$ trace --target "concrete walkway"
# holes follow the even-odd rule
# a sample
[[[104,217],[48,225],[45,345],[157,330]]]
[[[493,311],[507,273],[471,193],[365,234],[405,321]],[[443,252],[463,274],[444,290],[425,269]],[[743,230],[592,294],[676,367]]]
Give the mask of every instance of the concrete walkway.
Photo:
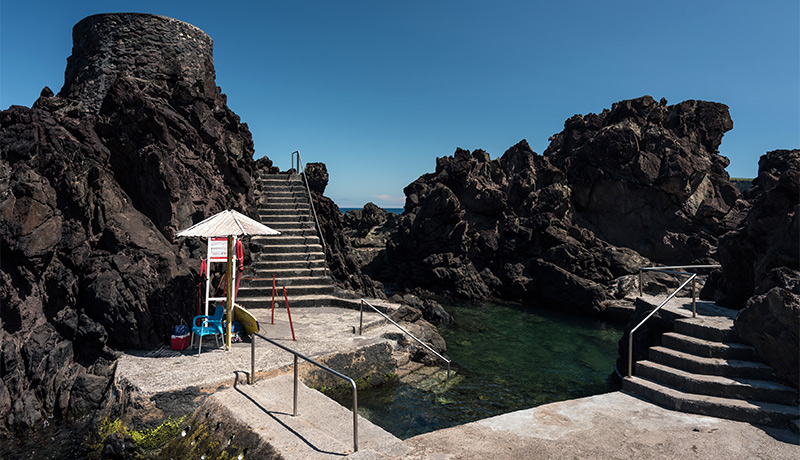
[[[286,459],[332,459],[341,458],[354,452],[353,423],[352,411],[344,407],[317,391],[309,388],[300,382],[298,386],[298,415],[293,417],[293,375],[285,375],[259,381],[254,385],[241,385],[215,393],[209,397],[208,405],[217,404],[234,414],[238,422],[270,444]],[[399,439],[360,416],[358,425],[359,439],[359,455],[370,452],[383,458],[402,458],[412,450]]]
[[[245,383],[251,368],[251,343],[233,343],[231,351],[225,351],[221,340],[219,348],[212,337],[205,337],[201,354],[197,354],[197,348],[180,351],[174,351],[166,347],[156,351],[128,351],[118,361],[116,375],[117,380],[123,380],[143,393],[150,394],[180,390],[189,387],[212,389],[221,385],[232,385],[237,379]],[[296,341],[293,340],[285,308],[275,309],[275,324],[271,324],[271,309],[250,309],[259,322],[262,334],[311,358],[318,358],[329,355],[353,352],[381,342],[391,342],[381,336],[392,329],[384,324],[385,320],[373,312],[364,312],[365,331],[363,336],[358,336],[354,333],[359,323],[359,311],[332,307],[292,308],[292,315]],[[293,355],[257,338],[256,347],[256,375],[260,377],[282,374],[293,361]]]
[[[786,430],[764,429],[744,423],[671,411],[621,392],[607,394],[550,404],[507,414],[417,436],[404,441],[414,451],[403,458],[444,460],[467,459],[591,459],[625,459],[636,458],[659,459],[781,459],[800,458],[800,436]]]

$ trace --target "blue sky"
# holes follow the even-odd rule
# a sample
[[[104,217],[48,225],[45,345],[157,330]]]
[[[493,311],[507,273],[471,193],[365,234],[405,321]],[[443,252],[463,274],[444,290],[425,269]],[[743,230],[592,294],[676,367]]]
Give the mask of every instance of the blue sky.
[[[46,84],[56,92],[62,87],[67,57],[71,54],[71,28],[82,18],[95,13],[129,11],[159,14],[180,19],[201,28],[213,38],[217,83],[228,97],[228,104],[252,130],[257,157],[267,155],[282,168],[289,168],[291,151],[300,150],[305,162],[325,162],[332,177],[326,192],[341,207],[359,207],[369,201],[385,207],[403,206],[403,188],[422,174],[434,171],[436,157],[452,154],[456,148],[485,149],[495,158],[524,137],[539,154],[546,150],[549,136],[562,130],[564,121],[574,114],[597,113],[618,101],[648,94],[675,103],[689,99],[717,101],[729,105],[735,128],[725,136],[720,152],[732,160],[727,172],[736,177],[755,177],[759,156],[772,149],[800,147],[800,8],[797,0],[754,1],[587,1],[537,2],[410,1],[404,2],[354,1],[207,2],[203,1],[93,1],[49,2],[0,0],[0,107],[32,104]]]

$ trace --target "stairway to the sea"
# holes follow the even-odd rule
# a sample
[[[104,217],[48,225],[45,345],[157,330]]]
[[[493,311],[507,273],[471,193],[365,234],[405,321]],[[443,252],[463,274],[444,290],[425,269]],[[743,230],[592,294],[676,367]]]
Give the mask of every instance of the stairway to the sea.
[[[740,343],[733,321],[736,311],[713,306],[714,316],[680,317],[674,318],[674,332],[663,334],[660,346],[650,347],[647,360],[636,362],[634,376],[624,378],[622,384],[624,390],[669,409],[769,426],[783,427],[799,418],[798,390],[775,381],[772,368],[760,362],[753,347]]]
[[[285,307],[284,286],[288,297],[290,308],[313,306],[334,306],[350,308],[358,308],[357,300],[341,298],[326,268],[324,248],[320,241],[310,204],[307,189],[299,174],[265,174],[258,178],[257,197],[259,204],[259,221],[281,233],[276,236],[253,236],[246,245],[251,254],[252,264],[246,270],[237,295],[237,303],[249,308],[268,308],[272,306],[273,292],[273,275],[277,286],[276,305]]]

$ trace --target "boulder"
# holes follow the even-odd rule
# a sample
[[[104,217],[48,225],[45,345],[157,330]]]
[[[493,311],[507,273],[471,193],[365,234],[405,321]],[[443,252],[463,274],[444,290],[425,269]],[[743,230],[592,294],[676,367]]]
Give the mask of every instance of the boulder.
[[[754,296],[749,299],[735,320],[735,325],[740,337],[746,342],[754,346],[760,358],[775,369],[777,375],[796,388],[800,388],[800,271],[786,267],[778,267],[769,272],[765,279],[758,287]]]
[[[324,194],[324,192],[329,180],[329,175],[325,164],[317,162],[318,163],[310,163],[306,164],[303,173],[307,179],[309,188],[313,191],[320,194]]]

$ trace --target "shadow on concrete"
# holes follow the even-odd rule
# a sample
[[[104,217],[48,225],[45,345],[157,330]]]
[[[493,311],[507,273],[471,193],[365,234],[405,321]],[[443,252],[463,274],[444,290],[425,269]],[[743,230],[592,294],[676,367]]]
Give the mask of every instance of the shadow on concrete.
[[[265,408],[258,402],[239,388],[239,371],[236,374],[236,382],[233,388],[267,415],[300,440],[313,450],[319,453],[336,456],[345,457],[347,454],[322,450],[317,447],[299,433],[278,418],[277,415],[292,416],[288,412],[271,411]],[[246,375],[247,373],[241,372]]]

